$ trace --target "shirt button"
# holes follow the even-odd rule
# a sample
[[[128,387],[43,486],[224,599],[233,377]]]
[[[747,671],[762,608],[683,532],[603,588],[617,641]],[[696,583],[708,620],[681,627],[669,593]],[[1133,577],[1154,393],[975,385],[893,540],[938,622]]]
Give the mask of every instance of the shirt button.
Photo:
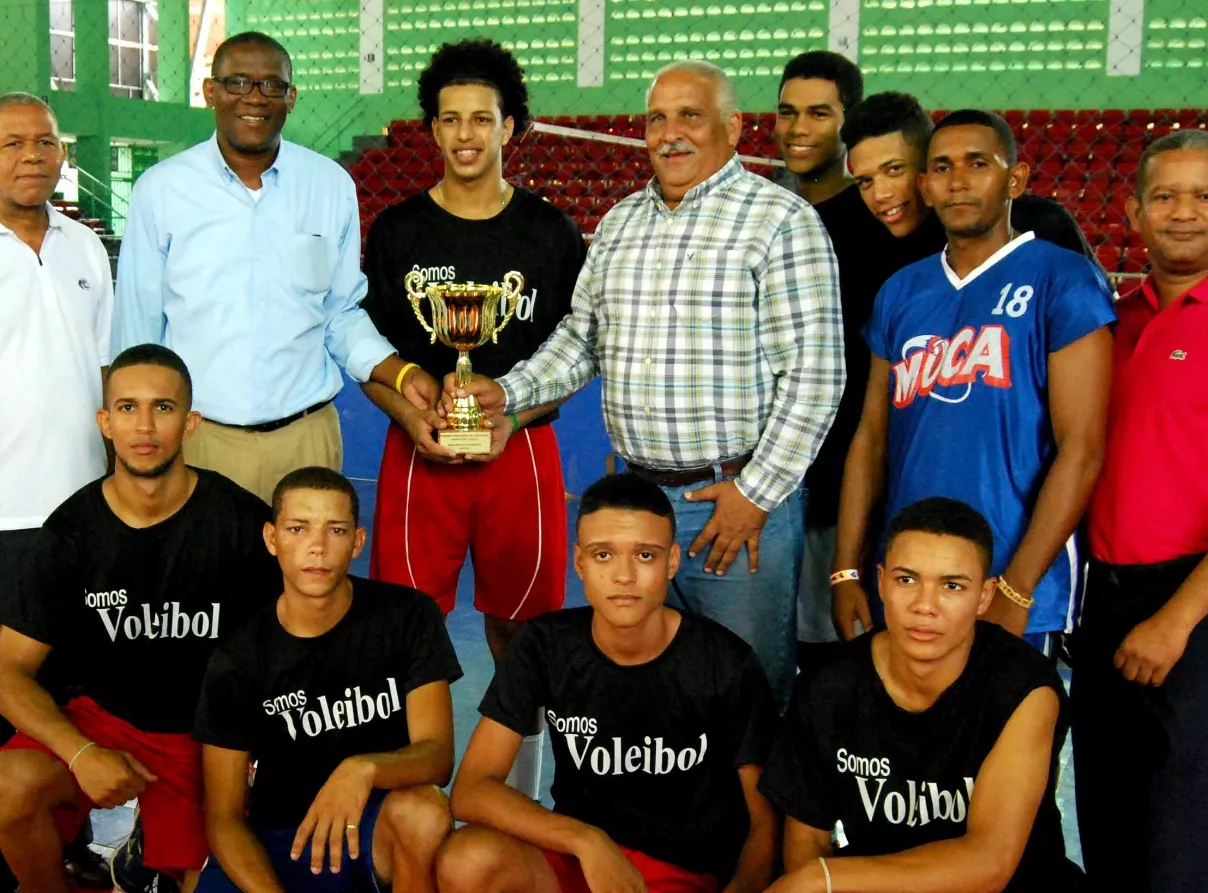
[[[645,358],[645,364],[649,365],[650,363],[651,365],[652,360],[650,357],[646,357],[648,358]]]
[[[663,264],[661,261],[657,261],[655,267],[656,265],[656,269],[661,270],[663,266]]]

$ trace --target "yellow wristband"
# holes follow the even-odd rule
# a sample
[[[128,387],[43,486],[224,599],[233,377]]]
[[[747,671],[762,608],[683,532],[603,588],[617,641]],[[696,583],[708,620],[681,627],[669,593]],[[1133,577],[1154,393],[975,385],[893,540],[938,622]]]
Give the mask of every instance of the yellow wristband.
[[[412,369],[418,367],[417,363],[411,362],[403,366],[396,379],[395,386],[395,390],[401,394],[402,393],[403,381],[408,372]]]
[[[1034,598],[1022,595],[1007,583],[1004,578],[1000,576],[997,581],[997,589],[1003,596],[1024,610],[1029,610],[1034,603]]]

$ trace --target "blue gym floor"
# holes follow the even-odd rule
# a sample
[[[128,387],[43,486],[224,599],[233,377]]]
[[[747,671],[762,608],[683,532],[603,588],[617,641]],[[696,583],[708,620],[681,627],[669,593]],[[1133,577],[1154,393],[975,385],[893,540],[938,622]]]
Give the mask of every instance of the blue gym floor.
[[[457,758],[461,757],[478,718],[477,707],[493,674],[493,662],[484,638],[481,615],[473,609],[473,577],[467,561],[459,582],[457,607],[448,617],[448,630],[465,674],[452,688]],[[556,424],[562,446],[564,474],[571,499],[566,507],[571,527],[569,541],[573,542],[573,520],[578,506],[573,497],[604,472],[608,445],[600,417],[598,383],[572,399],[563,408],[562,417]],[[354,479],[361,501],[362,523],[371,528],[376,492],[376,480],[386,424],[381,414],[365,400],[356,386],[346,386],[338,400],[345,445],[345,473]],[[1075,818],[1071,751],[1068,739],[1061,753],[1058,799],[1063,816],[1067,847],[1072,858],[1081,863],[1080,847]],[[132,805],[93,813],[95,847],[106,851],[125,840],[133,821]],[[581,584],[571,569],[567,579],[566,606],[585,605]],[[549,805],[549,789],[552,778],[553,763],[547,736],[542,777],[542,801]],[[353,574],[368,575],[369,545],[354,564]],[[1068,670],[1062,673],[1068,685]]]

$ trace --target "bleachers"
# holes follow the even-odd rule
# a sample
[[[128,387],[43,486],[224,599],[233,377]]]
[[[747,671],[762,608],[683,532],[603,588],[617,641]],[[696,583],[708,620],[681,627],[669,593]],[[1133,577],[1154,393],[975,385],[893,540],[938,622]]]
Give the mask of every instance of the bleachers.
[[[1031,166],[1030,192],[1059,199],[1075,216],[1108,273],[1137,274],[1145,270],[1145,252],[1136,234],[1129,229],[1123,207],[1132,188],[1141,152],[1150,141],[1179,128],[1208,128],[1208,109],[1108,110],[1008,110],[1002,113],[1015,132],[1021,156]],[[584,232],[593,233],[599,220],[616,202],[644,186],[651,172],[644,147],[572,138],[531,130],[505,150],[505,177],[537,192],[575,217]],[[387,148],[366,149],[350,168],[361,199],[362,233],[382,209],[436,183],[444,167],[430,132],[418,121],[393,121],[387,129]],[[545,123],[613,136],[642,139],[645,125],[642,116],[590,116],[541,118]],[[775,113],[745,115],[740,154],[768,158],[778,157],[773,135]]]

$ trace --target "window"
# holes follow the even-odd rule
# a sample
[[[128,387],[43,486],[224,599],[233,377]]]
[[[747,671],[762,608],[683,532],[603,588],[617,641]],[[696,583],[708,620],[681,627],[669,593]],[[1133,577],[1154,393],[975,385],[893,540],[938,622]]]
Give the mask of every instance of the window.
[[[158,99],[157,78],[158,34],[158,5],[156,0],[109,0],[110,91],[112,96],[153,100]]]
[[[57,90],[74,91],[75,87],[74,29],[73,4],[72,0],[50,0],[50,41],[51,89]]]

